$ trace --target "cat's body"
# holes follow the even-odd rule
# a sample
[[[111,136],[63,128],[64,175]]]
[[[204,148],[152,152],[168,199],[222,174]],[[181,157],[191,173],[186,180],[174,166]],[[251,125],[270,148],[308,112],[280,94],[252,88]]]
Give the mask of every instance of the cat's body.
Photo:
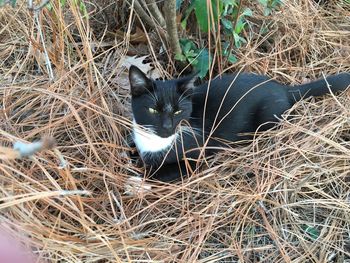
[[[283,85],[267,77],[248,73],[226,75],[195,87],[193,86],[194,79],[190,77],[175,80],[161,81],[154,81],[149,79],[135,67],[130,67],[130,78],[134,124],[133,137],[139,152],[144,162],[155,170],[154,178],[164,181],[175,180],[187,173],[183,161],[185,153],[186,158],[195,159],[201,154],[202,146],[205,145],[205,154],[211,154],[224,146],[223,141],[234,142],[252,138],[246,134],[265,130],[272,127],[286,110],[290,109],[297,100],[311,96],[320,96],[329,92],[328,83],[333,93],[344,90],[350,85],[350,74],[344,73],[328,77],[326,83],[324,79],[298,86],[291,86]]]

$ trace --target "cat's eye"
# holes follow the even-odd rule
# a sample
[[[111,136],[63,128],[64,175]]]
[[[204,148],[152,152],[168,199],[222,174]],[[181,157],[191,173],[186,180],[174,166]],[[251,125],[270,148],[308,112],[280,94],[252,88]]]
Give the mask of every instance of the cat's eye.
[[[158,111],[152,108],[148,108],[148,109],[151,114],[155,114],[159,112]]]
[[[174,111],[174,115],[177,115],[181,113],[182,111],[183,110],[179,110],[175,112]]]

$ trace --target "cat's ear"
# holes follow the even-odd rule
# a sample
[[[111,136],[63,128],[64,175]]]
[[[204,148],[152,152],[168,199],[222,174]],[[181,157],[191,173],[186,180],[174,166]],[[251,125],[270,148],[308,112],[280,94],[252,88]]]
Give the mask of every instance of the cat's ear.
[[[181,94],[186,94],[184,95],[190,96],[192,95],[195,88],[195,83],[196,81],[199,77],[198,73],[194,73],[196,74],[193,74],[178,80],[177,87],[177,92]]]
[[[131,95],[136,97],[149,92],[154,90],[153,89],[153,84],[152,80],[147,77],[138,67],[132,65],[129,69],[129,79],[131,91]]]

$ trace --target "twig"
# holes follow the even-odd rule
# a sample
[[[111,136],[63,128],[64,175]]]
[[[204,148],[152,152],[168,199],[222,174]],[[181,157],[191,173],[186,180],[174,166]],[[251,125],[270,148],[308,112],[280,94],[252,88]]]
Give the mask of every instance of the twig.
[[[39,19],[39,11],[35,11],[34,13],[34,17],[37,23],[38,31],[40,35],[40,37],[43,47],[45,60],[46,62],[46,66],[49,76],[49,78],[51,81],[55,79],[54,78],[52,67],[45,44],[45,43],[42,31],[41,26]]]
[[[15,196],[4,197],[0,199],[0,210],[13,206],[14,206],[29,202],[46,198],[59,197],[63,197],[71,195],[91,195],[91,191],[85,190],[61,190],[57,191],[49,191],[34,193],[23,194]]]

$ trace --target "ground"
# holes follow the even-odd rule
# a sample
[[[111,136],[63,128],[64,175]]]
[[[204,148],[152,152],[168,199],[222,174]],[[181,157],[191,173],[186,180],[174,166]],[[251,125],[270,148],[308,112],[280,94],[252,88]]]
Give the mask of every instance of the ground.
[[[127,68],[130,63],[140,63],[149,71],[150,64],[158,67],[151,73],[161,77],[180,74],[180,70],[155,48],[154,32],[137,31],[141,24],[137,19],[126,20],[134,37],[138,35],[144,40],[131,42],[120,37],[129,28],[108,28],[108,35],[100,26],[87,21],[71,1],[63,8],[54,5],[54,11],[42,10],[36,15],[28,11],[25,2],[18,2],[15,8],[8,6],[0,8],[0,146],[10,149],[16,141],[31,142],[46,136],[54,137],[56,146],[23,159],[6,158],[0,154],[0,226],[29,248],[41,261],[56,262],[350,262],[350,135],[350,99],[349,92],[316,100],[312,99],[298,103],[286,115],[277,129],[257,136],[253,142],[244,147],[235,146],[206,161],[207,169],[196,171],[191,177],[176,184],[149,183],[153,188],[132,194],[124,184],[144,172],[131,160],[127,137],[131,126]],[[248,43],[234,53],[239,61],[221,68],[216,64],[213,74],[242,70],[268,75],[284,83],[295,84],[309,81],[326,75],[350,70],[350,7],[343,1],[331,1],[319,4],[312,0],[287,1],[269,17],[262,16],[255,1],[248,1],[257,13],[249,21],[249,28],[245,34]],[[269,32],[260,35],[260,26],[269,24]]]

